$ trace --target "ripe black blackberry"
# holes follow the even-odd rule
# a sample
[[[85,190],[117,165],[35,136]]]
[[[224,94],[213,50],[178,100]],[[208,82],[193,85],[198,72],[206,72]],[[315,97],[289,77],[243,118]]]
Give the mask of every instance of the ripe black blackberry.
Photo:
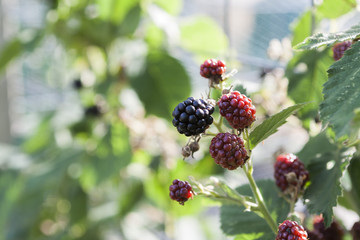
[[[183,181],[176,179],[175,178],[169,188],[170,192],[169,195],[171,199],[176,201],[180,203],[182,205],[190,198],[192,198],[193,194],[194,194],[191,186],[187,181]]]
[[[214,159],[216,163],[227,169],[232,170],[243,166],[248,158],[246,149],[244,147],[244,143],[242,139],[238,136],[234,134],[226,133],[218,133],[212,140],[209,149],[211,155]]]
[[[281,224],[279,225],[278,229],[278,233],[275,240],[307,240],[308,235],[304,228],[296,222],[294,221],[286,220]]]
[[[351,232],[351,234],[353,238],[353,240],[360,240],[360,221],[357,222],[356,221],[352,227]]]
[[[201,63],[200,70],[200,74],[202,77],[210,79],[210,86],[213,86],[213,84],[218,84],[223,80],[222,76],[225,72],[226,70],[226,66],[225,62],[221,60],[211,59],[206,59],[202,65]]]
[[[274,165],[275,170],[274,175],[276,182],[277,186],[281,189],[282,192],[286,192],[290,186],[296,187],[299,185],[301,189],[300,190],[304,187],[305,183],[309,180],[309,174],[306,170],[304,165],[298,158],[298,157],[293,154],[284,154],[278,156]],[[292,172],[296,175],[296,177],[290,181],[287,175]]]
[[[328,228],[325,227],[324,220],[321,216],[315,216],[313,220],[313,228],[314,226],[313,232],[317,234],[317,235],[322,237],[318,239],[325,240],[341,240],[343,239],[345,234],[344,230],[340,224],[335,220],[334,220]]]
[[[218,102],[219,110],[220,108],[220,113],[229,123],[234,129],[240,130],[248,127],[255,121],[256,117],[255,118],[256,108],[252,104],[252,100],[244,95],[237,91],[234,91],[227,94],[222,95],[222,96]]]
[[[193,97],[189,97],[188,99],[182,102],[177,105],[172,113],[173,119],[172,123],[177,129],[180,134],[184,134],[187,136],[193,136],[198,135],[205,132],[206,129],[213,123],[213,119],[211,115],[214,111],[214,106],[213,106],[202,99],[194,99]]]
[[[344,54],[344,53],[347,49],[351,47],[352,43],[351,41],[345,41],[343,42],[337,43],[333,46],[332,51],[333,49],[333,57],[335,61],[336,61],[342,58]]]

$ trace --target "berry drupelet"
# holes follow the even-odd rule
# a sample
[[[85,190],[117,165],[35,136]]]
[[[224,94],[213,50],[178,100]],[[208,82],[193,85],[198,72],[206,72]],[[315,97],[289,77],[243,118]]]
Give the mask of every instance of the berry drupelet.
[[[218,133],[212,140],[209,149],[211,155],[214,159],[216,163],[227,169],[232,170],[243,166],[248,158],[246,149],[244,147],[244,143],[242,139],[238,136],[234,134],[226,133]]]
[[[170,192],[169,195],[171,199],[176,201],[180,203],[182,206],[190,197],[191,199],[193,195],[193,191],[191,186],[187,181],[183,181],[176,179],[175,178],[169,188]]]
[[[300,182],[300,184],[301,190],[309,179],[309,175],[308,170],[307,172],[304,165],[298,158],[298,157],[293,154],[284,154],[278,156],[274,165],[275,170],[274,175],[276,182],[277,186],[281,189],[282,192],[285,192],[291,185],[295,187],[297,187]],[[288,182],[287,174],[291,173],[291,172],[295,173],[296,177],[292,182]]]
[[[333,46],[332,51],[333,49],[333,57],[335,61],[337,61],[343,57],[344,53],[347,49],[351,47],[352,43],[351,41],[346,41],[338,43],[337,43]]]
[[[234,91],[227,94],[222,95],[222,96],[218,102],[219,110],[220,108],[220,113],[229,123],[234,129],[240,130],[249,127],[256,119],[255,115],[256,111],[255,106],[252,105],[252,100],[244,95],[237,91]]]
[[[307,240],[308,238],[307,232],[305,231],[303,227],[296,222],[294,221],[286,220],[281,224],[279,225],[278,229],[278,233],[275,240]]]
[[[207,59],[209,60],[205,60],[203,64],[201,64],[200,69],[200,75],[205,78],[211,79],[213,82],[213,83],[217,84],[221,81],[223,80],[222,77],[226,70],[226,65],[224,61],[220,60],[212,59]]]
[[[177,105],[172,113],[173,119],[172,123],[177,129],[180,134],[184,134],[187,136],[193,136],[198,135],[205,132],[206,129],[213,123],[213,119],[211,115],[214,111],[214,106],[202,99],[194,99],[193,97],[189,97],[188,99],[182,102]]]

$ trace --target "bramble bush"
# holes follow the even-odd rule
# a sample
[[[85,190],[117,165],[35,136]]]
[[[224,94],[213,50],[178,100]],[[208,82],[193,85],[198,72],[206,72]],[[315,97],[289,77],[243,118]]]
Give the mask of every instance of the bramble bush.
[[[66,59],[67,67],[58,63],[56,71],[47,62],[56,60],[49,58],[35,68],[44,70],[44,81],[61,80],[56,89],[69,93],[69,86],[76,90],[76,95],[64,100],[56,110],[42,114],[39,126],[30,135],[16,139],[16,146],[2,147],[4,159],[0,166],[0,231],[5,239],[105,239],[112,233],[124,239],[141,239],[164,233],[170,238],[174,238],[174,223],[177,216],[196,215],[203,207],[198,198],[211,199],[220,205],[221,231],[237,240],[324,239],[360,239],[359,221],[347,230],[334,213],[334,207],[341,206],[360,215],[360,90],[359,51],[360,25],[356,24],[347,30],[333,33],[325,33],[321,24],[329,19],[333,21],[346,14],[356,12],[356,1],[326,0],[303,14],[293,26],[292,43],[295,52],[291,59],[279,55],[276,60],[287,61],[284,76],[276,77],[274,91],[270,97],[260,91],[249,93],[243,85],[234,80],[235,71],[228,69],[235,63],[214,59],[229,51],[226,36],[216,22],[206,17],[180,18],[181,1],[143,0],[106,1],[100,0],[47,1],[46,22],[43,28],[26,30],[9,41],[0,52],[0,71],[14,59],[43,53],[41,49],[49,45],[61,52],[61,60]],[[253,173],[255,165],[252,152],[289,120],[294,117],[310,137],[300,152],[281,152],[274,158],[274,177],[270,179],[254,179]],[[191,96],[191,80],[198,76],[191,76],[179,56],[184,52],[191,53],[194,58],[191,64],[198,64],[199,74],[209,87],[199,96]],[[230,171],[246,176],[248,183],[232,189],[223,176]],[[278,69],[265,70],[264,76],[278,76]],[[287,80],[286,95],[280,94],[285,76]],[[167,21],[160,21],[158,16],[166,17]],[[302,203],[305,208],[295,208]]]

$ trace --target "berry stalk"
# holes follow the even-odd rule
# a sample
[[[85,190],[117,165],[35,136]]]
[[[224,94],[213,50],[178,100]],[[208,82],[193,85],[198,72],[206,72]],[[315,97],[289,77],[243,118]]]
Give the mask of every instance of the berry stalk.
[[[252,175],[253,170],[251,158],[251,152],[250,148],[248,131],[245,127],[244,131],[243,136],[246,142],[246,149],[249,155],[249,159],[248,163],[243,166],[243,169],[247,177],[252,191],[258,205],[258,208],[260,212],[261,212],[264,219],[275,234],[277,234],[278,227],[277,225],[271,216],[269,211],[265,203],[262,195],[260,190],[257,185]]]

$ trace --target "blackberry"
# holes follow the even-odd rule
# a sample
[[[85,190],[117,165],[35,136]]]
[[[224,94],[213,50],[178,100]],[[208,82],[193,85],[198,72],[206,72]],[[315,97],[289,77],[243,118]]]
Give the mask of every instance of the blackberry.
[[[353,238],[353,240],[360,240],[360,221],[357,222],[356,221],[352,227],[351,232],[351,234]]]
[[[227,94],[222,95],[222,96],[218,102],[219,109],[222,116],[226,118],[226,119],[233,128],[240,130],[250,126],[256,119],[255,115],[256,111],[255,106],[252,105],[252,100],[244,95],[237,91],[234,91]]]
[[[220,60],[212,59],[207,59],[209,60],[205,60],[203,64],[201,64],[200,69],[200,74],[202,77],[210,79],[212,81],[211,85],[213,85],[213,83],[217,84],[221,81],[223,80],[222,77],[226,70],[226,65],[224,61]]]
[[[336,61],[342,58],[344,54],[344,53],[347,49],[351,47],[352,43],[351,41],[345,41],[343,42],[337,43],[333,46],[332,51],[333,49],[333,57],[335,61]]]
[[[309,179],[309,174],[306,170],[303,163],[298,159],[298,157],[293,154],[285,154],[278,156],[274,165],[275,170],[274,175],[276,182],[277,186],[284,192],[291,186],[297,187],[299,183],[301,190]],[[287,175],[292,172],[297,176],[293,179],[291,181]]]
[[[281,224],[279,225],[278,229],[278,233],[275,240],[307,240],[308,235],[304,228],[296,222],[294,221],[286,220]]]
[[[172,113],[173,119],[172,123],[177,129],[180,134],[184,134],[187,136],[193,136],[198,135],[205,132],[205,131],[212,123],[214,119],[210,116],[214,111],[214,106],[213,106],[202,99],[194,99],[193,97],[189,97],[188,99],[182,102],[177,105]]]
[[[345,234],[344,230],[338,222],[334,220],[328,228],[325,227],[324,221],[322,217],[320,216],[316,216],[313,220],[313,224],[314,228],[313,232],[319,234],[317,235],[322,237],[321,240],[342,240]]]
[[[180,203],[182,205],[190,198],[192,198],[193,194],[194,194],[191,186],[187,181],[183,181],[176,179],[175,178],[169,188],[170,192],[169,195],[171,199],[176,201]]]
[[[234,134],[226,133],[218,133],[212,140],[209,149],[211,155],[214,159],[216,163],[227,169],[232,170],[243,166],[248,158],[246,149],[244,147],[244,143],[242,139],[238,136]]]

